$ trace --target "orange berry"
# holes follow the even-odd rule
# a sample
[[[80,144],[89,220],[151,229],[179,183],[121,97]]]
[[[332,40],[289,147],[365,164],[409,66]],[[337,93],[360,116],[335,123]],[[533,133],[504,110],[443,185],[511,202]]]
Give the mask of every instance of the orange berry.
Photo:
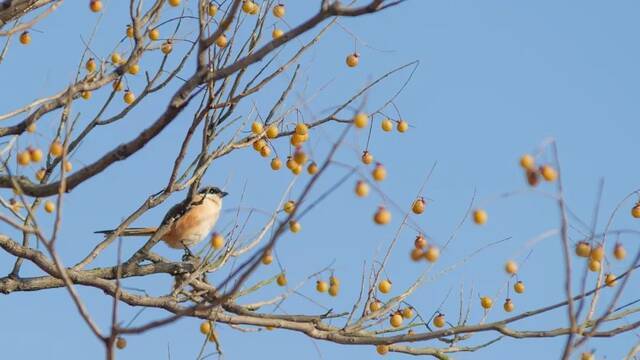
[[[311,162],[308,166],[307,168],[307,172],[311,175],[312,175],[316,174],[319,170],[318,166],[315,162]]]
[[[210,334],[212,329],[211,327],[211,323],[209,321],[205,321],[201,323],[199,329],[202,334],[206,335]]]
[[[283,18],[285,15],[286,10],[285,9],[285,5],[283,4],[279,4],[275,6],[274,7],[272,11],[273,15],[277,18]]]
[[[150,40],[155,41],[159,40],[160,36],[160,31],[156,28],[149,30],[148,36]]]
[[[116,347],[121,350],[124,349],[127,345],[127,341],[122,337],[118,337],[116,340]]]
[[[306,124],[302,123],[297,123],[295,129],[295,133],[302,136],[307,134],[308,132],[308,127]]]
[[[386,118],[381,122],[381,127],[383,131],[388,132],[390,132],[393,128],[393,123],[390,119]]]
[[[431,245],[433,246],[429,246],[424,254],[425,259],[430,262],[436,262],[438,259],[440,255],[440,251],[438,247]]]
[[[321,280],[317,280],[316,285],[316,290],[319,292],[323,293],[328,291],[329,287],[329,286],[326,282]]]
[[[281,168],[282,164],[281,160],[277,157],[274,157],[271,161],[270,165],[272,169],[277,171],[278,170]]]
[[[601,245],[599,245],[591,249],[590,256],[590,257],[592,260],[596,260],[601,262],[604,258],[605,254],[604,247]]]
[[[380,282],[378,286],[378,289],[381,293],[386,294],[390,292],[391,290],[392,284],[390,280],[386,279]]]
[[[90,91],[82,91],[80,94],[80,95],[83,99],[87,100],[91,98],[92,94]]]
[[[29,133],[35,133],[37,126],[35,122],[33,122],[27,126],[25,130]]]
[[[103,6],[102,1],[98,0],[91,0],[89,6],[90,4],[90,10],[93,12],[99,12],[102,10]],[[126,345],[126,342],[125,343]]]
[[[59,141],[55,140],[51,145],[49,151],[50,155],[54,157],[59,157],[62,155],[63,151],[63,146]]]
[[[625,249],[622,244],[618,243],[617,243],[614,248],[613,254],[616,259],[619,260],[623,260],[626,256],[627,253]]]
[[[609,273],[605,276],[605,284],[609,287],[613,287],[616,285],[617,281],[615,274]]]
[[[389,351],[389,346],[384,344],[380,344],[376,346],[376,350],[378,354],[383,355],[387,354]]]
[[[397,124],[397,130],[401,133],[403,133],[407,131],[409,127],[408,123],[404,120],[399,120]]]
[[[29,32],[28,31],[24,31],[20,36],[19,39],[20,43],[24,45],[28,45],[31,41],[31,36]]]
[[[390,211],[385,208],[381,206],[378,209],[374,215],[374,222],[379,225],[384,225],[388,224],[391,220],[391,215]]]
[[[268,146],[264,146],[260,149],[260,153],[262,157],[266,157],[270,156],[271,150],[272,149]]]
[[[535,168],[535,160],[533,156],[529,154],[524,154],[520,159],[520,166],[526,170],[534,170]]]
[[[162,53],[166,55],[170,54],[171,53],[173,48],[172,43],[169,39],[162,44],[160,48]]]
[[[558,175],[555,169],[548,165],[544,165],[540,167],[540,172],[543,178],[547,181],[551,182],[555,180],[557,180],[556,179]]]
[[[290,232],[297,233],[301,230],[301,226],[299,222],[294,220],[291,220],[289,223]]]
[[[423,213],[425,209],[426,203],[423,197],[420,197],[413,202],[412,207],[412,211],[416,214],[421,214]]]
[[[397,313],[394,314],[390,316],[390,325],[395,328],[399,327],[402,325],[403,319],[402,315]]]
[[[421,260],[424,255],[424,253],[422,249],[414,247],[411,251],[410,253],[410,257],[413,261],[417,262],[417,261]]]
[[[39,162],[41,161],[43,157],[43,153],[40,149],[34,148],[30,148],[29,151],[30,158],[31,162]]]
[[[267,138],[272,139],[276,138],[277,137],[279,133],[278,129],[276,125],[275,125],[272,124],[267,127],[266,134]]]
[[[369,191],[369,187],[367,183],[361,180],[358,180],[356,184],[355,191],[356,195],[360,197],[364,197],[368,195]]]
[[[293,159],[297,164],[302,165],[308,160],[308,158],[305,152],[299,149],[296,149],[295,153],[294,151]]]
[[[92,58],[91,58],[86,62],[85,67],[88,72],[92,72],[96,70],[97,66],[95,60]]]
[[[180,5],[181,1],[182,0],[168,0],[169,5],[173,7],[176,7]]]
[[[17,163],[22,166],[28,166],[31,160],[31,157],[29,153],[29,151],[22,151],[17,154]]]
[[[272,263],[273,261],[273,257],[270,251],[268,251],[264,253],[261,259],[261,260],[264,265],[268,265]]]
[[[517,281],[514,285],[514,290],[515,292],[520,294],[524,293],[525,289],[525,286],[523,282],[521,281]]]
[[[381,309],[383,305],[380,301],[376,300],[373,300],[369,305],[369,309],[371,312],[375,312]]]
[[[631,213],[632,217],[636,218],[640,218],[640,203],[638,203],[632,208]]]
[[[223,34],[222,34],[215,40],[215,44],[220,48],[224,48],[228,45],[228,41],[227,37]]]
[[[359,55],[358,53],[354,53],[349,55],[346,57],[346,63],[348,67],[352,67],[352,68],[357,66],[359,62]]]
[[[225,241],[224,237],[219,233],[218,234],[217,232],[213,234],[211,238],[211,244],[213,248],[213,249],[218,250],[224,247]]]
[[[115,65],[119,65],[123,60],[121,56],[118,52],[114,52],[111,56],[111,62]]]
[[[65,161],[64,164],[64,169],[66,173],[67,171],[67,173],[72,171],[73,166],[72,166],[71,162],[67,161]]]
[[[427,245],[427,241],[425,237],[421,234],[420,234],[418,235],[417,235],[415,240],[414,241],[414,246],[417,248],[422,249]]]
[[[491,298],[487,296],[483,296],[482,298],[481,296],[481,306],[485,309],[489,309],[492,307],[493,303],[492,299]]]
[[[132,91],[126,90],[123,96],[123,99],[125,103],[130,105],[131,104],[135,101],[136,98]]]
[[[580,359],[583,360],[595,360],[595,356],[590,352],[583,352],[581,355]]]
[[[48,213],[52,213],[54,212],[56,207],[54,203],[52,201],[48,200],[44,202],[44,210]]]
[[[367,165],[372,163],[374,158],[373,157],[369,151],[365,150],[362,155],[361,158],[362,162]]]
[[[281,29],[280,29],[277,28],[272,31],[272,37],[273,39],[277,39],[283,36],[284,35],[284,31]]]
[[[290,214],[295,210],[296,206],[295,202],[293,200],[289,200],[284,204],[283,209],[286,212],[284,213]]]
[[[329,286],[328,292],[330,296],[335,297],[338,295],[339,289],[339,285],[334,284]]]
[[[257,135],[261,134],[264,131],[264,127],[262,123],[256,121],[252,123],[251,128],[252,133],[256,134]]]
[[[214,2],[210,2],[207,8],[208,15],[211,17],[213,17],[217,14],[218,8],[218,7]]]
[[[591,245],[585,241],[581,241],[577,243],[575,250],[576,255],[580,257],[589,257],[589,256],[591,252]]]
[[[473,212],[473,219],[476,224],[481,225],[485,224],[486,223],[488,219],[488,215],[486,211],[482,209],[478,209]]]
[[[126,36],[129,38],[133,38],[134,36],[134,30],[132,26],[131,25],[127,25],[126,30]]]
[[[353,121],[354,125],[358,128],[363,128],[367,126],[369,119],[367,114],[363,113],[359,113],[354,116]]]
[[[599,272],[601,268],[601,262],[597,260],[591,259],[590,258],[588,265],[590,271],[595,272]]]
[[[509,298],[508,297],[505,301],[505,302],[503,305],[503,309],[507,312],[511,312],[513,311],[515,307],[511,299]]]
[[[133,64],[129,66],[128,71],[131,75],[135,75],[139,72],[140,68],[141,67],[137,64]]]
[[[404,319],[408,319],[413,318],[414,314],[413,312],[413,308],[409,307],[407,307],[402,310],[401,314]]]
[[[372,175],[373,179],[377,181],[381,181],[385,179],[387,174],[386,170],[382,164],[379,163],[378,162],[372,172]]]
[[[505,266],[505,270],[508,274],[512,275],[517,273],[518,269],[518,266],[516,262],[512,260],[510,260],[506,262]]]
[[[36,172],[35,176],[38,181],[42,181],[44,178],[46,174],[46,172],[44,168],[41,168]]]
[[[433,323],[435,327],[440,328],[444,327],[446,324],[446,322],[444,314],[439,314],[433,319]]]
[[[288,282],[285,274],[284,273],[280,273],[282,274],[279,274],[276,280],[277,284],[280,286],[285,286],[287,283]]]

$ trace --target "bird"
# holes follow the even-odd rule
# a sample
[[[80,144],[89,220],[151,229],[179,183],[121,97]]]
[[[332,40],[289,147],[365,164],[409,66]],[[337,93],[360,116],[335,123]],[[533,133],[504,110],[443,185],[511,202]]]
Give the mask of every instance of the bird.
[[[188,199],[177,204],[170,208],[163,219],[160,226],[162,226],[174,219],[169,228],[161,238],[170,248],[179,249],[184,248],[187,256],[192,256],[189,247],[197,244],[203,240],[211,231],[217,222],[222,205],[222,200],[228,193],[214,186],[206,186],[199,190],[197,194],[191,199]],[[122,231],[120,236],[148,236],[152,235],[157,231],[159,227],[138,227],[134,228],[127,228]],[[113,233],[115,229],[95,231],[95,233],[108,235]]]

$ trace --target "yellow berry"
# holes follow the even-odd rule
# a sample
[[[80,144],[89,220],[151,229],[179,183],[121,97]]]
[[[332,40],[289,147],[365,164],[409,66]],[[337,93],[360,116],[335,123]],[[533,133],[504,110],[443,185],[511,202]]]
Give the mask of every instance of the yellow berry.
[[[290,156],[288,156],[286,163],[287,168],[291,170],[294,170],[299,164]]]
[[[354,116],[353,121],[354,125],[358,128],[363,128],[367,126],[368,122],[368,115],[364,113],[359,113]]]
[[[122,78],[118,78],[120,79],[114,80],[113,85],[114,92],[115,91],[122,91],[124,88],[124,82],[123,84]]]
[[[534,170],[535,168],[535,161],[533,156],[529,154],[524,154],[520,159],[520,166],[526,170]]]
[[[379,225],[383,225],[388,224],[391,220],[391,215],[390,211],[385,208],[381,206],[378,209],[374,215],[374,222]]]
[[[332,275],[329,280],[330,285],[340,285],[340,282],[338,278],[334,275]]]
[[[210,17],[214,17],[217,13],[218,9],[218,7],[215,3],[211,2],[210,2],[207,9],[208,14]]]
[[[295,168],[291,169],[291,170],[294,175],[298,175],[302,172],[303,168],[302,165],[295,163],[297,164]]]
[[[294,220],[291,220],[289,223],[290,232],[297,233],[301,230],[301,226],[299,222]]]
[[[339,285],[335,284],[330,285],[330,286],[328,290],[329,295],[333,297],[335,297],[338,295],[339,289]]]
[[[259,152],[263,147],[267,146],[267,144],[265,140],[263,139],[259,139],[256,141],[254,141],[252,145],[254,150]]]
[[[372,172],[372,175],[373,179],[377,181],[381,181],[385,179],[387,174],[386,175],[386,170],[382,164],[378,163],[375,167]]]
[[[540,172],[542,176],[545,180],[550,182],[554,181],[557,177],[558,175],[555,169],[548,165],[544,165],[540,167]]]
[[[348,67],[352,67],[352,68],[357,66],[359,62],[359,55],[358,53],[354,53],[349,55],[346,57],[346,63]]]
[[[251,131],[255,134],[257,135],[262,133],[264,129],[264,127],[262,123],[258,122],[253,122],[251,126]]]
[[[50,155],[54,157],[59,157],[62,155],[63,151],[63,146],[59,141],[55,140],[51,145],[49,151]]]
[[[296,206],[295,202],[292,200],[290,200],[286,202],[283,207],[284,211],[288,214],[290,214],[295,210]]]
[[[505,266],[505,270],[507,273],[512,275],[517,273],[518,269],[518,266],[516,262],[512,260],[510,260],[506,262]]]
[[[126,30],[126,36],[129,38],[133,38],[134,36],[134,30],[132,26],[131,25],[127,25]]]
[[[440,328],[444,327],[446,324],[446,322],[444,314],[439,314],[433,319],[433,323],[435,327]]]
[[[381,127],[383,131],[388,132],[390,132],[393,128],[393,123],[390,119],[386,118],[381,122]]]
[[[90,3],[90,10],[93,12],[99,12],[102,10],[103,6],[102,1],[98,0],[91,0]],[[126,345],[126,342],[125,343]]]
[[[588,265],[590,271],[595,272],[599,272],[601,268],[601,262],[597,260],[591,259],[590,258]]]
[[[413,202],[412,207],[412,211],[416,214],[421,214],[424,212],[426,204],[424,198],[420,197]]]
[[[433,246],[429,246],[424,254],[425,259],[430,262],[436,262],[438,259],[440,255],[440,251],[438,247],[431,245]]]
[[[205,321],[201,323],[199,329],[202,334],[207,335],[211,333],[211,324],[209,321]]]
[[[181,2],[181,0],[168,0],[169,5],[175,7],[179,6]]]
[[[422,259],[424,255],[424,253],[422,249],[414,247],[411,251],[410,254],[410,258],[414,261],[416,262]]]
[[[27,126],[25,130],[29,133],[35,133],[37,126],[35,122],[33,122]]]
[[[273,124],[272,124],[267,127],[266,134],[267,138],[272,139],[276,138],[278,136],[279,132],[277,126]]]
[[[407,131],[409,127],[408,123],[404,120],[399,120],[397,124],[397,130],[402,133],[406,132]]]
[[[599,245],[591,249],[590,256],[590,257],[592,260],[596,260],[601,262],[604,258],[605,254],[604,247],[601,245]]]
[[[293,159],[297,164],[302,165],[308,160],[308,158],[305,152],[299,149],[296,149],[295,153],[294,151]]]
[[[319,280],[316,283],[316,290],[319,292],[323,293],[328,291],[329,286],[325,281]]]
[[[362,162],[367,165],[372,163],[374,158],[373,157],[373,156],[369,151],[365,150],[362,155],[361,158]]]
[[[285,274],[284,273],[280,273],[282,274],[279,274],[276,280],[277,284],[280,286],[285,286],[287,283],[288,282]]]
[[[284,31],[281,29],[280,29],[277,28],[272,31],[272,37],[273,39],[277,39],[283,36],[284,35]]]
[[[268,251],[264,253],[261,260],[264,265],[268,265],[272,263],[273,261],[273,256],[272,256],[270,251]]]
[[[139,72],[140,68],[141,67],[137,64],[133,64],[129,66],[128,71],[130,74],[135,75]]]
[[[135,101],[135,95],[130,91],[125,91],[123,98],[125,103],[130,105],[131,104]]]
[[[90,91],[82,91],[80,94],[80,95],[83,99],[87,100],[91,98],[92,94]]]
[[[243,2],[242,9],[244,12],[250,14],[253,10],[254,3],[250,0],[244,0]]]
[[[583,360],[595,360],[595,356],[590,352],[583,352],[581,355],[580,359]]]
[[[111,56],[111,62],[116,65],[120,64],[123,60],[121,56],[118,52],[114,52]]]
[[[397,313],[394,314],[390,316],[390,325],[395,328],[399,327],[402,325],[403,319],[402,315]]]
[[[160,49],[163,54],[167,55],[171,53],[173,48],[172,43],[170,40],[168,40],[162,44]]]
[[[225,242],[224,238],[221,234],[216,232],[216,233],[213,234],[211,238],[211,244],[213,248],[213,249],[218,250],[224,247]]]
[[[17,155],[17,163],[22,166],[26,166],[30,164],[31,158],[29,152],[30,151],[22,151],[24,152],[19,152]]]
[[[491,298],[487,296],[483,296],[482,298],[481,296],[481,306],[485,309],[489,309],[492,307],[493,303],[492,299]]]
[[[306,135],[308,132],[308,126],[304,123],[297,123],[295,129],[295,133],[299,135]]]
[[[277,157],[274,157],[271,161],[270,165],[272,169],[277,171],[278,170],[281,168],[282,164],[281,160]]]
[[[378,286],[378,289],[381,293],[386,294],[390,292],[391,290],[392,284],[390,280],[386,279],[380,282]]]
[[[401,314],[404,319],[409,319],[413,318],[414,314],[413,312],[413,308],[409,307],[407,307],[402,310]]]
[[[215,44],[220,48],[224,48],[228,45],[228,41],[226,36],[223,34],[222,34],[215,40]]]
[[[613,287],[616,285],[617,281],[615,274],[609,273],[605,276],[605,284],[609,287]]]
[[[41,161],[43,157],[43,153],[40,149],[34,148],[30,148],[29,151],[30,158],[31,162],[39,162]]]
[[[613,253],[615,258],[618,260],[623,260],[626,256],[626,251],[622,244],[618,243],[617,243],[614,248],[614,249]]]
[[[515,307],[511,299],[507,298],[505,301],[505,303],[503,305],[503,309],[507,312],[511,312],[513,311]]]
[[[356,195],[360,197],[364,197],[368,195],[369,191],[369,187],[367,183],[361,180],[358,180],[356,184],[355,191]]]
[[[121,350],[124,349],[127,345],[127,341],[122,337],[118,337],[116,340],[116,347]]]
[[[285,5],[283,4],[279,4],[275,6],[272,11],[273,15],[277,18],[283,18],[285,15]]]
[[[380,301],[376,300],[373,300],[369,305],[369,309],[371,312],[375,312],[381,309],[383,305]]]
[[[55,205],[52,201],[48,200],[44,202],[44,210],[48,213],[53,213],[55,210]]]
[[[384,344],[380,344],[376,346],[376,350],[378,354],[383,355],[387,354],[389,351],[389,346]]]
[[[91,58],[86,62],[85,67],[88,72],[92,72],[96,70],[97,66],[95,60],[92,58]]]
[[[148,34],[149,39],[153,41],[155,41],[159,40],[160,36],[160,32],[157,28],[153,28],[155,29],[150,30]]]
[[[473,219],[476,224],[481,225],[485,224],[486,223],[488,219],[488,215],[486,211],[482,209],[478,209],[473,212]]]
[[[272,149],[268,146],[264,146],[260,149],[260,153],[262,157],[266,157],[270,156],[271,150]]]
[[[525,289],[525,286],[523,282],[521,281],[517,281],[514,285],[514,290],[515,292],[520,294],[524,293]]]
[[[29,32],[27,31],[26,31],[22,33],[19,38],[20,43],[24,45],[28,45],[31,41],[31,36]]]
[[[577,243],[575,251],[576,255],[580,257],[589,257],[589,256],[591,252],[591,245],[585,241],[581,241]]]
[[[640,204],[637,204],[632,208],[631,213],[632,217],[636,218],[640,218]]]
[[[64,169],[66,173],[67,171],[67,173],[72,171],[73,167],[71,163],[72,162],[66,161],[64,163]]]
[[[44,168],[40,168],[36,173],[35,176],[38,181],[42,181],[44,179],[46,172]]]

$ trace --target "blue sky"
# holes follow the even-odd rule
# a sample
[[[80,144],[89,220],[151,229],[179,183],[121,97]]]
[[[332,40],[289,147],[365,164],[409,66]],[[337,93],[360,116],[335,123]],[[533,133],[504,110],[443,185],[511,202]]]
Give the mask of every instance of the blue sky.
[[[490,212],[487,226],[464,225],[431,274],[451,266],[478,248],[507,237],[512,239],[485,251],[451,272],[425,284],[408,301],[426,316],[438,309],[455,319],[460,288],[495,297],[508,280],[501,267],[509,257],[523,262],[526,242],[559,223],[556,203],[531,192],[501,200],[496,195],[525,188],[517,158],[551,137],[557,139],[568,206],[582,219],[590,223],[599,180],[606,181],[598,227],[601,231],[617,202],[640,186],[638,162],[638,100],[640,82],[637,15],[640,5],[632,1],[606,2],[425,1],[413,0],[379,15],[339,21],[359,38],[360,66],[349,70],[344,64],[345,55],[353,51],[353,37],[335,26],[318,46],[302,59],[302,80],[296,86],[294,99],[314,97],[306,116],[324,115],[365,83],[399,65],[419,59],[421,65],[395,104],[412,127],[406,134],[373,132],[369,150],[387,167],[389,174],[381,189],[397,203],[410,205],[432,164],[438,163],[424,194],[431,200],[425,214],[414,219],[441,245],[457,226],[475,190],[478,204]],[[306,217],[300,234],[284,236],[277,251],[292,284],[332,263],[343,284],[339,298],[316,295],[311,281],[300,291],[320,303],[321,307],[296,295],[281,308],[288,313],[322,313],[326,307],[346,311],[357,296],[363,260],[369,264],[379,246],[390,242],[402,216],[396,212],[390,226],[377,227],[370,220],[381,198],[356,199],[352,192],[353,178]],[[68,265],[75,262],[101,239],[92,231],[113,226],[165,184],[180,138],[191,119],[183,115],[127,163],[118,163],[68,195],[59,250]],[[0,69],[4,91],[0,101],[0,112],[10,111],[29,100],[59,91],[73,78],[83,46],[80,36],[87,39],[97,18],[83,2],[68,1],[38,26],[30,47],[12,46]],[[91,335],[62,289],[37,293],[17,293],[0,298],[4,323],[0,328],[0,345],[6,358],[88,358],[101,356],[102,346]],[[222,326],[219,334],[227,359],[264,358],[374,358],[373,346],[345,346],[316,341],[283,330],[242,333]],[[291,178],[287,172],[273,173],[265,160],[248,149],[216,162],[205,176],[206,183],[225,184],[230,194],[224,207],[237,208],[246,183],[243,205],[271,211]],[[563,299],[560,239],[553,237],[536,245],[518,275],[527,283],[527,293],[513,297],[518,311],[531,310]],[[129,340],[128,348],[118,353],[120,359],[155,358],[194,359],[202,342],[196,320],[188,319]],[[90,137],[72,160],[78,169],[149,124],[161,112],[169,93],[149,97],[127,119]],[[503,340],[477,353],[455,355],[460,359],[497,359],[518,353],[521,359],[556,358],[565,340]],[[125,1],[105,1],[105,13],[99,25],[94,51],[105,57],[122,36],[129,15]],[[396,291],[409,285],[422,268],[407,259],[415,233],[408,229],[401,234],[397,251],[391,256],[387,271]],[[637,340],[630,334],[614,339],[590,341],[587,347],[610,359],[621,358]],[[81,295],[101,327],[108,327],[111,300],[94,289],[81,289]],[[564,326],[564,309],[515,324],[516,329],[538,330]],[[368,107],[378,107],[409,76],[406,70],[370,92]],[[317,10],[316,2],[286,1],[288,24],[297,24]],[[263,113],[278,96],[291,73],[252,98]],[[131,279],[126,286],[147,288],[153,295],[167,292],[171,279],[158,275],[150,280]],[[40,120],[38,134],[20,140],[20,145],[47,144],[57,118]],[[73,107],[87,122],[108,93],[102,90],[90,101]],[[175,195],[168,203],[146,214],[136,225],[158,224],[168,206],[182,195]],[[628,214],[632,203],[628,201],[613,222],[613,228],[638,228]],[[342,126],[330,125],[316,138],[318,154],[326,150],[326,138],[336,138]],[[345,171],[336,167],[320,183],[315,196],[333,184]],[[347,146],[340,153],[339,160],[357,165],[358,155]],[[107,251],[95,262],[97,267],[115,263],[115,251]],[[133,324],[163,317],[163,312],[147,310]],[[350,134],[348,145],[363,148],[366,138],[362,134]],[[142,70],[153,67],[161,57],[151,53],[141,61]],[[256,280],[276,275],[277,266],[259,269]],[[620,238],[632,255],[638,248],[635,238]],[[470,315],[475,322],[482,316],[475,294]],[[126,239],[125,251],[134,251],[144,239]],[[156,251],[177,260],[181,254],[159,245]],[[270,288],[253,296],[252,300],[272,297],[278,289]],[[497,305],[487,319],[497,321],[506,315]],[[492,335],[474,335],[468,346],[492,339]],[[13,259],[0,253],[0,263],[8,273]],[[632,300],[638,282],[634,280],[622,302]],[[137,309],[123,307],[123,321],[130,321]],[[611,264],[610,271],[621,272],[629,261]],[[225,213],[219,223],[223,227],[233,221],[232,213]],[[133,89],[144,84],[141,77],[129,81]],[[264,219],[256,218],[250,224],[254,232]],[[179,13],[174,9],[165,9],[164,19]],[[294,189],[294,195],[309,178],[305,175]],[[33,267],[25,266],[24,275],[37,274]],[[249,115],[249,106],[239,108],[238,115]],[[572,242],[580,238],[579,232],[571,231]],[[541,188],[551,192],[555,188],[544,183]],[[424,345],[444,346],[435,340]],[[295,41],[286,51],[296,51]],[[107,112],[115,114],[121,103]],[[501,306],[504,292],[495,301]],[[389,354],[392,359],[406,356]]]

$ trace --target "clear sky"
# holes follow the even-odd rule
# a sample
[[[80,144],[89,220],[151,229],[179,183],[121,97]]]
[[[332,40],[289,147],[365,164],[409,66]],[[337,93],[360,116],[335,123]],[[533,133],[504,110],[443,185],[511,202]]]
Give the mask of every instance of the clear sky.
[[[501,269],[509,257],[524,262],[527,241],[559,224],[557,205],[547,198],[529,193],[498,200],[499,193],[525,189],[518,158],[551,137],[557,139],[568,205],[582,219],[590,224],[599,180],[606,181],[598,227],[601,231],[616,204],[628,193],[640,187],[638,99],[640,95],[640,51],[637,45],[639,3],[634,1],[435,1],[411,0],[384,13],[357,19],[344,19],[339,22],[359,38],[360,66],[349,70],[344,64],[345,55],[353,51],[353,38],[339,27],[334,27],[316,49],[302,58],[302,80],[296,86],[295,98],[313,98],[307,114],[324,115],[369,80],[401,64],[419,59],[420,65],[396,104],[412,128],[406,134],[373,132],[370,149],[390,173],[382,188],[396,203],[410,205],[432,164],[438,163],[424,194],[431,200],[425,214],[415,219],[440,245],[451,235],[476,190],[478,204],[489,211],[489,223],[482,228],[467,222],[430,274],[434,275],[490,242],[512,237],[421,287],[408,301],[426,317],[438,309],[454,320],[458,314],[459,292],[473,290],[471,322],[482,318],[476,293],[495,296],[497,305],[487,317],[491,321],[506,317],[501,307],[507,277]],[[295,295],[280,308],[288,313],[322,313],[328,308],[347,312],[358,293],[363,260],[369,264],[378,247],[389,242],[401,221],[396,211],[391,226],[375,227],[370,218],[381,198],[356,199],[352,191],[354,177],[307,216],[300,234],[284,236],[277,252],[292,284],[332,263],[343,284],[338,299],[315,293],[312,280],[300,291],[322,306]],[[165,132],[125,163],[117,163],[68,195],[59,250],[66,264],[74,263],[101,239],[92,231],[113,226],[165,184],[180,138],[190,120],[184,113]],[[12,45],[0,69],[0,113],[8,112],[34,98],[56,93],[72,80],[83,45],[81,38],[88,38],[98,16],[89,12],[85,1],[68,1],[36,28],[31,46]],[[5,359],[67,358],[82,359],[101,357],[103,349],[80,319],[65,290],[0,296],[0,347]],[[220,325],[220,339],[227,359],[265,358],[270,359],[367,359],[377,357],[373,346],[341,346],[281,330],[242,333]],[[232,210],[240,205],[242,189],[246,185],[243,205],[271,211],[291,178],[286,172],[273,173],[264,159],[247,149],[213,164],[204,181],[226,186],[230,194],[224,206]],[[554,236],[536,245],[519,273],[528,286],[525,295],[512,296],[519,312],[563,300],[560,238]],[[129,340],[128,348],[118,353],[120,359],[156,358],[195,359],[202,341],[197,320],[188,319]],[[120,142],[130,139],[158,116],[167,98],[167,93],[149,98],[122,123],[93,134],[72,159],[77,170]],[[520,360],[557,358],[565,339],[524,340],[506,339],[476,353],[454,355],[460,359],[501,359],[517,355]],[[105,57],[122,36],[129,15],[125,0],[105,0],[105,13],[98,27],[94,50]],[[405,230],[387,270],[396,291],[407,287],[423,267],[407,260],[415,232]],[[637,340],[633,333],[615,339],[589,341],[588,347],[609,359],[620,359]],[[94,289],[79,291],[92,314],[104,329],[109,325],[110,299]],[[565,309],[514,324],[515,329],[537,330],[565,326]],[[371,92],[368,105],[376,108],[409,76],[405,70]],[[291,26],[312,14],[320,1],[285,1]],[[164,275],[145,281],[133,278],[125,283],[157,295],[167,291],[172,281]],[[286,82],[283,78],[252,99],[264,114]],[[37,134],[20,142],[21,146],[31,143],[47,146],[55,118],[42,119]],[[90,101],[73,108],[83,122],[91,118],[108,92],[103,89]],[[612,227],[638,229],[639,222],[630,220],[627,202]],[[150,211],[136,225],[155,225],[162,219],[167,205]],[[319,185],[315,197],[345,173],[336,167]],[[133,323],[138,325],[166,314],[148,309]],[[112,250],[99,257],[96,266],[113,265],[116,256]],[[635,299],[639,282],[634,279],[620,303]],[[338,158],[356,165],[358,158],[348,145]],[[176,260],[182,254],[160,244],[155,251]],[[278,274],[276,265],[258,270],[256,280]],[[154,67],[160,56],[152,53],[141,62],[142,69]],[[8,273],[14,259],[0,253],[1,272]],[[631,237],[620,238],[632,254],[639,250],[636,239]],[[277,292],[274,285],[246,301],[269,298]],[[336,137],[341,126],[331,125],[317,139]],[[126,239],[125,251],[134,251],[144,239]],[[466,345],[476,345],[496,335],[475,335]],[[614,274],[626,268],[628,261],[607,265]],[[364,136],[349,136],[349,145],[364,146]],[[123,307],[123,321],[129,321],[138,309]],[[233,213],[225,213],[219,223],[223,228],[233,221]],[[130,87],[142,88],[143,79],[130,79]],[[174,9],[165,9],[163,19],[179,13]],[[37,274],[32,267],[24,267],[24,275]],[[265,219],[255,218],[250,233]],[[571,230],[572,242],[580,238],[580,232]],[[238,115],[247,115],[250,107],[240,108]],[[299,190],[309,177],[305,175],[295,189]],[[293,52],[299,44],[292,42],[287,48]],[[541,187],[550,192],[555,188],[544,183]],[[446,346],[432,340],[424,345]],[[178,194],[167,202],[179,201]],[[406,356],[389,354],[392,359]]]

